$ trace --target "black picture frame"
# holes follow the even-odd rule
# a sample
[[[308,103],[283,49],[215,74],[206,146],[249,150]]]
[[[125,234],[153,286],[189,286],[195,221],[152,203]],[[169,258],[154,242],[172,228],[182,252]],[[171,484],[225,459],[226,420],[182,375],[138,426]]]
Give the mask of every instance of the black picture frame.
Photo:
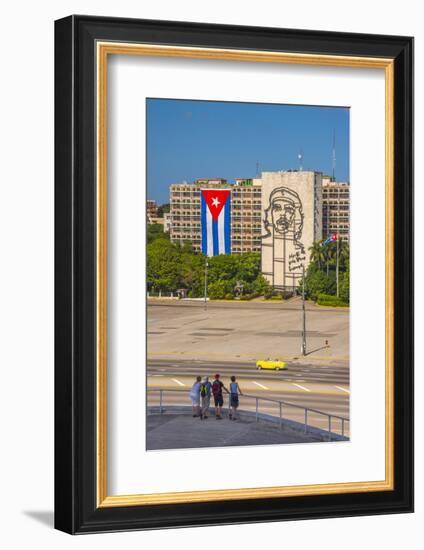
[[[329,32],[82,16],[73,15],[55,22],[55,528],[72,534],[97,532],[272,521],[409,512],[413,511],[413,38]],[[356,493],[139,506],[98,507],[96,495],[96,219],[96,105],[94,92],[96,85],[96,44],[98,40],[271,51],[346,56],[390,58],[394,60],[394,304],[394,490]]]

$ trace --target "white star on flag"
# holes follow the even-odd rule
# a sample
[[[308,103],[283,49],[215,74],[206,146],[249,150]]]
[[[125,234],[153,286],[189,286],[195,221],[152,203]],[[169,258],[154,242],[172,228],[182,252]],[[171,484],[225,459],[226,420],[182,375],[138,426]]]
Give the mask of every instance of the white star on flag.
[[[217,197],[216,197],[212,199],[212,205],[216,207],[219,207],[217,206],[221,203],[220,202]]]

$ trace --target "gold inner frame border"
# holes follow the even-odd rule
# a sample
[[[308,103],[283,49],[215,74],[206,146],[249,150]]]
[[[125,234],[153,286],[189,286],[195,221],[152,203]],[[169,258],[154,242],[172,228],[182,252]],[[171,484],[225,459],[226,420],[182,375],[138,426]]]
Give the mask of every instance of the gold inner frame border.
[[[96,122],[97,138],[96,180],[97,194],[96,222],[97,242],[96,269],[97,273],[97,325],[96,348],[97,410],[96,435],[97,507],[117,507],[235,500],[382,491],[394,490],[394,193],[394,60],[390,58],[377,58],[228,49],[154,45],[149,44],[97,41],[96,46],[97,78],[96,98],[97,102],[97,118]],[[222,60],[358,68],[384,69],[385,75],[385,265],[386,269],[385,292],[385,480],[373,481],[234,489],[122,495],[109,496],[107,489],[107,270],[107,64],[109,55],[128,55]]]

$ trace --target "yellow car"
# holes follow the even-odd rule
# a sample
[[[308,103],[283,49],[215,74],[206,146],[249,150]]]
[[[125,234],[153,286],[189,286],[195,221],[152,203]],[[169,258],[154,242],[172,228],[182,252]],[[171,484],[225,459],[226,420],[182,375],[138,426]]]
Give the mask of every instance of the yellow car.
[[[286,369],[287,367],[286,363],[282,361],[277,360],[273,360],[267,359],[269,360],[260,360],[256,362],[256,366],[258,370],[266,369],[280,371],[278,370]]]

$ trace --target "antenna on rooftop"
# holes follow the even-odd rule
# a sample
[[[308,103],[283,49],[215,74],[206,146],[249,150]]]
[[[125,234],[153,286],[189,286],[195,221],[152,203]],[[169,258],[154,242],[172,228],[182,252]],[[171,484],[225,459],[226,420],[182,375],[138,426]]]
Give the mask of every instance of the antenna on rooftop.
[[[303,161],[303,152],[301,148],[299,154],[298,152],[299,167],[299,171],[302,171],[303,169],[303,165],[302,167]]]
[[[332,173],[333,181],[335,181],[335,176],[336,162],[336,158],[335,139],[335,130],[333,130],[333,140],[332,159]]]

